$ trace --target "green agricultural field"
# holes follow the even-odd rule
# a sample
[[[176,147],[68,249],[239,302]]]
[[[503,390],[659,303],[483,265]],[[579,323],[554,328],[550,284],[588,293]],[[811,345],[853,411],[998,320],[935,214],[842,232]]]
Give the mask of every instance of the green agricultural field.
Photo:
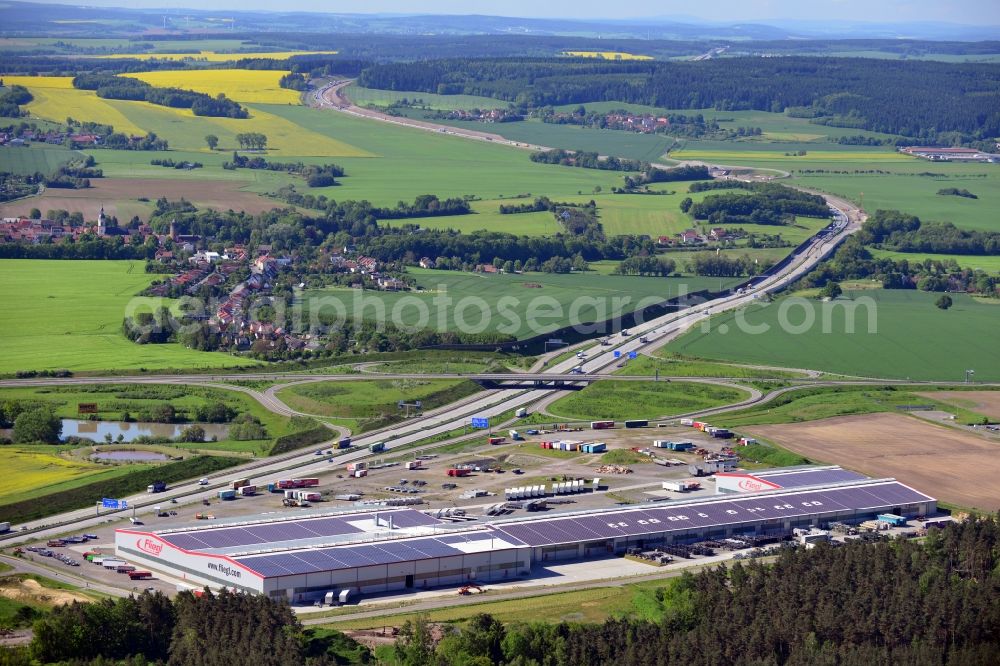
[[[302,412],[330,418],[336,422],[349,425],[355,431],[368,429],[372,424],[387,425],[400,419],[406,413],[396,405],[401,400],[408,402],[422,401],[422,410],[427,411],[445,405],[475,393],[481,389],[476,383],[460,380],[434,379],[374,379],[370,381],[349,381],[315,382],[293,385],[279,391],[277,396],[292,408]]]
[[[475,121],[440,120],[435,119],[434,122],[461,128],[498,134],[509,140],[548,147],[588,151],[625,158],[649,161],[658,161],[674,143],[673,139],[667,136],[615,130],[590,129],[579,126],[547,123],[534,119],[519,122],[497,123],[483,123]],[[426,118],[426,114],[411,110],[407,115],[421,119]]]
[[[561,398],[548,407],[546,411],[556,417],[574,420],[609,419],[652,419],[695,411],[734,403],[749,397],[749,393],[734,388],[705,384],[685,382],[653,382],[645,383],[607,380],[593,383],[581,390]]]
[[[478,201],[471,203],[475,214],[456,216],[417,218],[411,218],[400,220],[387,220],[379,223],[385,226],[398,226],[415,224],[428,229],[451,229],[466,233],[479,230],[499,231],[517,235],[542,236],[558,233],[563,229],[550,211],[512,214],[499,214],[500,204],[513,205],[532,201],[528,199],[510,201],[502,200]]]
[[[621,174],[531,163],[526,151],[363,119],[336,112],[299,106],[254,105],[259,108],[309,130],[341,140],[375,157],[338,157],[331,160],[343,166],[348,174],[339,187],[312,189],[313,194],[324,194],[337,200],[366,199],[378,205],[394,205],[400,200],[409,201],[421,194],[433,193],[445,198],[473,194],[487,200],[529,193],[557,198],[593,190],[597,185],[606,190],[621,183]],[[251,185],[252,191],[267,192],[274,188]]]
[[[142,262],[122,261],[61,261],[0,259],[0,284],[4,286],[3,301],[5,314],[0,320],[0,339],[3,343],[4,353],[0,362],[0,374],[11,374],[19,370],[67,369],[75,372],[113,369],[148,369],[217,368],[255,364],[223,353],[209,353],[190,350],[177,344],[137,345],[126,339],[119,330],[131,299],[158,276],[144,273]]]
[[[627,276],[608,276],[590,273],[552,274],[539,273],[490,275],[410,268],[409,272],[424,291],[398,293],[359,290],[337,287],[303,292],[302,299],[306,309],[320,308],[333,317],[340,308],[345,316],[394,321],[403,326],[448,331],[459,330],[458,320],[464,321],[469,332],[501,332],[525,338],[568,325],[570,315],[582,323],[600,321],[631,312],[645,299],[647,305],[686,293],[727,288],[738,280],[711,278],[654,278]],[[531,326],[528,319],[534,319],[538,327]],[[488,309],[488,316],[480,306]]]
[[[794,175],[796,182],[804,186],[842,195],[856,202],[863,200],[865,210],[896,209],[916,215],[922,220],[951,222],[963,228],[1000,231],[1000,218],[995,214],[1000,208],[1000,165],[994,164],[971,165],[938,163],[916,160],[911,163],[894,163],[890,165],[827,165],[821,168],[844,170],[879,168],[891,174],[803,174],[799,165]],[[938,195],[938,190],[950,187],[966,189],[977,195],[978,199]]]
[[[443,95],[430,93],[383,90],[366,88],[355,84],[348,87],[344,92],[354,103],[360,106],[372,105],[381,107],[385,107],[405,99],[421,105],[434,110],[441,110],[506,108],[508,103],[494,98],[470,95]]]
[[[10,172],[25,175],[30,175],[36,173],[49,174],[55,171],[60,166],[74,159],[80,159],[84,157],[82,153],[64,148],[60,146],[34,145],[28,147],[0,147],[0,171]]]
[[[954,306],[946,311],[933,306],[938,294],[914,291],[876,289],[847,293],[849,298],[826,304],[810,299],[781,299],[769,305],[758,305],[733,313],[727,313],[711,318],[709,332],[700,326],[671,343],[666,349],[683,355],[737,362],[814,369],[855,376],[936,380],[963,380],[965,369],[975,369],[977,381],[1000,381],[1000,358],[995,351],[995,333],[1000,322],[1000,306],[975,300],[965,294],[953,294]],[[848,310],[854,306],[853,333],[848,333]],[[765,333],[753,334],[740,332],[763,326],[769,326]],[[807,320],[806,310],[813,313],[813,326],[802,327]],[[830,333],[823,333],[824,320]],[[870,322],[876,332],[870,333]]]
[[[986,256],[920,253],[906,253],[870,248],[869,250],[874,257],[881,258],[891,258],[897,261],[904,260],[911,262],[922,262],[926,260],[942,261],[942,262],[954,260],[960,267],[987,272],[993,274],[1000,273],[1000,256],[994,255]]]
[[[961,227],[992,230],[1000,229],[1000,223],[993,211],[1000,209],[1000,166],[993,164],[934,163],[900,154],[889,148],[841,146],[839,151],[831,147],[809,148],[805,156],[788,157],[783,154],[788,148],[778,144],[754,147],[750,144],[727,144],[722,144],[711,150],[687,150],[671,153],[673,159],[694,159],[719,164],[773,169],[790,172],[795,184],[839,195],[863,204],[866,210],[896,209],[911,213],[926,221],[950,221]],[[938,190],[949,187],[968,189],[980,198],[976,199],[937,195]]]
[[[805,377],[804,373],[785,370],[729,364],[678,356],[661,350],[657,351],[658,357],[641,355],[634,359],[628,360],[623,368],[616,370],[614,374],[629,375],[647,375],[652,376],[657,374],[661,377],[707,377],[753,379],[784,379]]]

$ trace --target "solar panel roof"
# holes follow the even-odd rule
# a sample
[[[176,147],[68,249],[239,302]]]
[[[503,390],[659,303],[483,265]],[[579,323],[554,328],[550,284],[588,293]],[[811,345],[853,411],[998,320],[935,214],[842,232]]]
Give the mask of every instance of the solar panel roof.
[[[664,504],[558,514],[550,517],[526,517],[498,521],[474,528],[437,534],[313,548],[298,548],[274,552],[233,556],[235,561],[267,577],[296,574],[460,555],[469,551],[470,544],[482,544],[496,538],[498,547],[541,546],[721,526],[847,510],[881,510],[904,504],[932,501],[930,497],[893,480],[867,481],[799,490],[768,491],[746,495],[729,495]],[[161,537],[177,545],[184,543],[240,543],[249,538],[262,538],[273,533],[263,527],[288,527],[293,532],[303,528],[313,533],[346,529],[345,517],[354,522],[374,519],[374,513],[277,522],[272,524],[252,523],[244,526],[166,534]],[[440,522],[417,511],[405,510],[403,521],[415,524],[435,524]]]
[[[783,488],[791,488],[839,483],[866,479],[864,475],[851,471],[838,468],[824,469],[800,470],[785,472],[767,472],[753,473],[754,477],[777,484]]]
[[[246,547],[265,548],[272,545],[293,546],[295,541],[305,541],[354,534],[360,534],[365,531],[357,524],[369,522],[374,523],[377,515],[379,525],[387,527],[391,516],[393,528],[409,528],[439,524],[441,521],[419,511],[411,509],[399,509],[390,511],[364,512],[327,516],[272,520],[213,528],[205,528],[159,533],[160,538],[177,547],[191,551],[215,551]]]

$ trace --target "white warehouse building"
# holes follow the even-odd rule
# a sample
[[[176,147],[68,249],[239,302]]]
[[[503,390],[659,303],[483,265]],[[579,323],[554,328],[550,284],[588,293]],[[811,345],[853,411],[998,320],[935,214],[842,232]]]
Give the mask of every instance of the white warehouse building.
[[[821,526],[832,521],[857,523],[888,512],[907,517],[929,516],[936,512],[936,500],[893,479],[868,479],[863,477],[790,488],[783,488],[611,508],[514,517],[454,525],[413,509],[360,510],[279,517],[274,516],[153,531],[125,527],[116,531],[116,554],[121,558],[194,586],[225,587],[303,603],[344,590],[364,594],[506,580],[531,576],[533,566],[556,560],[609,557],[634,547],[647,548],[748,534],[786,534],[796,527]]]

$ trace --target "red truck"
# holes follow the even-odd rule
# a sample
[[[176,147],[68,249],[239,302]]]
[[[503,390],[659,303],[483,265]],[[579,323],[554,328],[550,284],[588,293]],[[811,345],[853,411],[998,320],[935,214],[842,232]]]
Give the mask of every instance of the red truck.
[[[471,475],[471,470],[465,469],[455,468],[451,468],[447,470],[447,475],[450,477],[465,477]]]
[[[131,580],[147,580],[152,578],[152,573],[148,571],[127,571],[128,575]]]

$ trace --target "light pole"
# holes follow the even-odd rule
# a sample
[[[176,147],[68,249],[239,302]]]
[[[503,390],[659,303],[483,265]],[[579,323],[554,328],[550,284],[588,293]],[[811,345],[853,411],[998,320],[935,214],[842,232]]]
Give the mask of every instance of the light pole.
[[[968,383],[967,384],[971,382],[971,378],[975,373],[976,372],[972,369],[967,369],[965,372],[965,383]]]

